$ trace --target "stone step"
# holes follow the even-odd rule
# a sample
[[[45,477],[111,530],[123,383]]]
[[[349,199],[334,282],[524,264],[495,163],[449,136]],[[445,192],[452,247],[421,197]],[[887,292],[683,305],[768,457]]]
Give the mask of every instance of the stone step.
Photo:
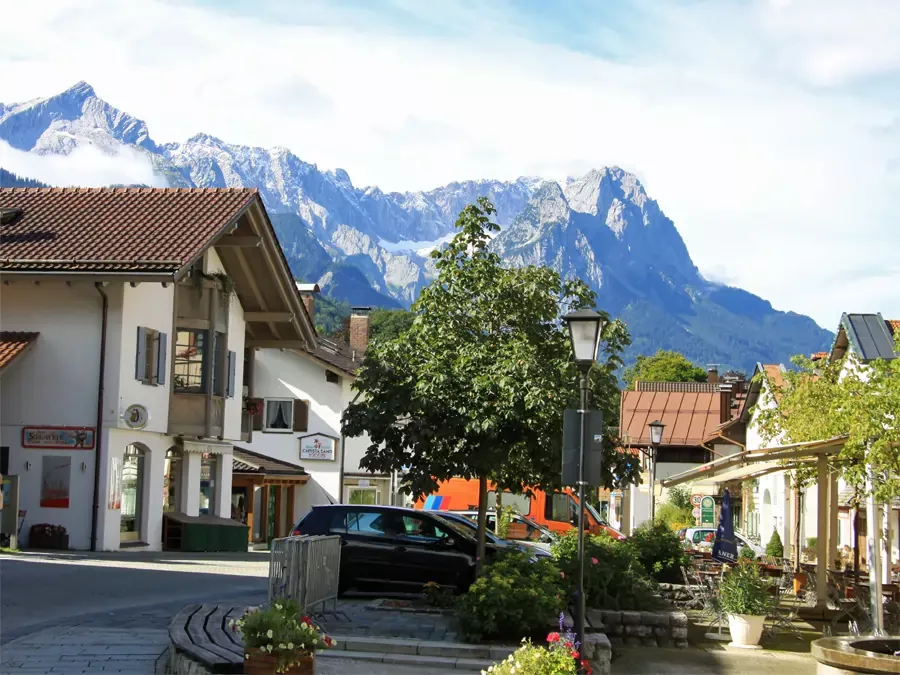
[[[339,651],[364,653],[368,652],[453,659],[473,659],[486,661],[489,665],[504,659],[516,650],[517,646],[482,645],[441,641],[424,641],[426,640],[331,635],[337,642],[337,649],[328,651]]]
[[[339,648],[317,652],[317,658],[339,658],[397,665],[417,666],[453,670],[459,670],[479,673],[494,665],[497,661],[486,659],[446,656],[430,656],[407,653],[343,650]]]

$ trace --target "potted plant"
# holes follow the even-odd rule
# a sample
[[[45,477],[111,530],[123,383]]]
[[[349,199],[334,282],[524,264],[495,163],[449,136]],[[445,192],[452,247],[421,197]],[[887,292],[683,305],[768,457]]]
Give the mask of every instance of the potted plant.
[[[721,609],[727,616],[732,639],[731,646],[750,648],[758,648],[758,643],[761,636],[764,622],[773,600],[768,591],[769,583],[760,575],[758,566],[752,561],[740,560],[738,564],[726,572],[719,588],[718,599]]]
[[[311,675],[315,674],[315,654],[317,650],[334,647],[336,643],[333,639],[323,634],[320,628],[314,624],[308,616],[304,616],[299,604],[292,600],[278,600],[267,606],[248,610],[242,618],[231,622],[232,630],[240,630],[243,636],[245,651],[244,674],[249,675],[272,675],[276,674]]]

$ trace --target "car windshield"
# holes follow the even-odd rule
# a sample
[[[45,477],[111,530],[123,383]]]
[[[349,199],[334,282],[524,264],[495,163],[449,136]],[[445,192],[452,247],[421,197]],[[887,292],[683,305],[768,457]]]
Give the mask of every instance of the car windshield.
[[[585,504],[586,509],[598,524],[607,525],[607,523],[591,505],[586,501]]]

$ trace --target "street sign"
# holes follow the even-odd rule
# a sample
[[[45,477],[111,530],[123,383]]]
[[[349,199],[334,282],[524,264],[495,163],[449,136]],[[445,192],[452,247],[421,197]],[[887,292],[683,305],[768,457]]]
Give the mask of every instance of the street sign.
[[[695,507],[692,511],[692,516],[696,519],[697,519],[701,517],[701,510],[699,506]]]
[[[701,501],[701,516],[700,514],[701,522],[701,526],[715,526],[715,502],[713,498],[709,496],[704,496]]]
[[[574,409],[566,409],[564,416],[562,470],[562,485],[572,487],[577,486],[581,435],[581,417],[578,411]],[[601,411],[594,410],[587,413],[586,427],[584,480],[589,485],[599,487],[602,483],[603,416]]]
[[[693,494],[691,497],[691,502],[692,506],[696,507],[700,507],[701,503],[703,496],[699,494]]]

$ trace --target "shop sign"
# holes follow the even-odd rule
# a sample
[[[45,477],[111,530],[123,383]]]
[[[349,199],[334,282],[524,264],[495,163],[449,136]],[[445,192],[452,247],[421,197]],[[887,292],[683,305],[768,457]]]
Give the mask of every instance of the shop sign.
[[[122,418],[128,428],[137,430],[145,428],[150,420],[150,414],[148,410],[145,406],[138,404],[134,404],[127,407],[122,416]]]
[[[701,505],[701,526],[715,526],[715,500],[710,496],[706,496],[702,498]]]
[[[337,439],[320,433],[300,438],[300,460],[334,460],[336,456],[336,443]]]
[[[95,439],[95,433],[93,428],[87,427],[53,427],[23,427],[21,444],[23,448],[89,450],[94,449]]]

